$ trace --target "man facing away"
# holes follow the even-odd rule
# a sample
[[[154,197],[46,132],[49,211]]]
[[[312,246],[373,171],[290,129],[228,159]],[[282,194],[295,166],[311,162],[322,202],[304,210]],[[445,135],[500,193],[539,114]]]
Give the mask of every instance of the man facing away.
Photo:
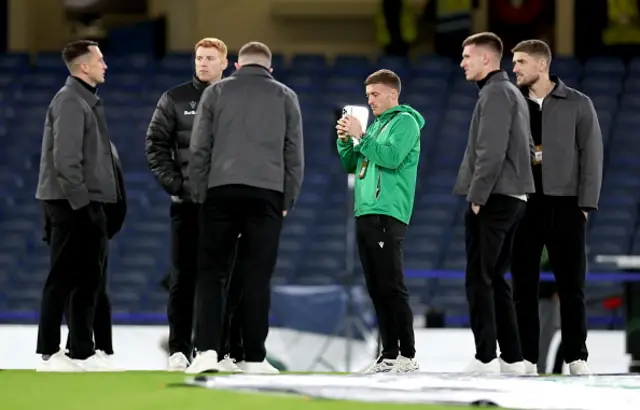
[[[479,88],[479,96],[471,121],[467,145],[454,190],[454,194],[467,196],[468,206],[465,216],[465,245],[467,257],[465,284],[470,315],[470,323],[474,336],[476,351],[475,358],[466,370],[471,373],[489,374],[494,373],[523,374],[525,370],[516,321],[511,289],[504,276],[509,266],[515,230],[525,211],[527,195],[535,190],[530,165],[532,143],[529,127],[529,114],[525,99],[500,68],[503,47],[501,39],[493,33],[478,33],[467,38],[463,43],[462,67],[467,80],[475,82]],[[497,358],[497,341],[500,345],[501,357]]]
[[[195,287],[196,282],[198,239],[200,233],[199,222],[199,204],[192,202],[189,193],[187,184],[189,176],[187,169],[190,156],[189,147],[193,122],[201,95],[207,86],[220,80],[227,65],[227,47],[224,42],[216,38],[204,38],[195,45],[195,73],[191,81],[172,87],[161,96],[149,125],[146,138],[146,156],[149,167],[167,193],[171,195],[170,215],[171,219],[171,256],[172,266],[169,283],[168,318],[170,331],[169,338],[169,362],[168,367],[170,371],[185,371],[189,365],[193,354],[192,341]],[[237,365],[229,358],[222,358],[220,366],[227,371],[238,371]]]
[[[552,57],[550,47],[541,40],[526,40],[513,47],[513,60],[517,83],[527,100],[530,113],[530,127],[535,146],[535,156],[531,164],[537,192],[529,197],[524,218],[517,231],[513,249],[512,278],[515,305],[527,373],[537,374],[540,337],[540,326],[538,289],[540,277],[539,261],[545,244],[556,281],[559,300],[563,353],[572,375],[590,374],[587,364],[588,353],[586,345],[587,332],[585,299],[586,253],[586,228],[589,212],[597,209],[602,181],[603,159],[603,142],[596,112],[589,97],[567,86],[556,76],[550,76],[549,70]]]
[[[418,371],[420,367],[415,359],[415,342],[413,324],[413,315],[409,302],[409,294],[404,283],[403,262],[403,242],[413,210],[420,150],[420,131],[424,125],[423,116],[408,105],[400,105],[398,100],[401,89],[401,80],[393,71],[381,70],[370,75],[365,82],[367,99],[376,119],[364,133],[359,120],[352,116],[347,116],[339,120],[336,127],[338,134],[337,147],[343,167],[347,172],[356,174],[355,193],[355,210],[358,249],[368,291],[376,313],[382,345],[382,351],[379,357],[365,372],[371,373],[386,372],[404,373]]]
[[[198,255],[198,272],[196,286],[196,311],[195,346],[198,353],[186,373],[199,373],[222,370],[218,364],[218,355],[221,349],[225,292],[229,277],[226,261],[235,247],[240,233],[243,248],[247,250],[246,256],[237,258],[234,274],[242,275],[242,299],[244,360],[242,370],[249,373],[278,373],[266,360],[265,342],[269,331],[270,283],[276,262],[283,218],[293,206],[300,192],[304,168],[302,120],[297,94],[271,76],[271,50],[260,42],[250,42],[240,49],[235,74],[206,88],[203,94],[194,123],[190,146],[189,184],[193,201],[201,204],[201,232]]]
[[[53,98],[47,111],[44,130],[38,183],[36,198],[43,201],[46,218],[51,222],[50,241],[51,267],[44,286],[39,321],[37,351],[44,359],[38,371],[99,371],[109,369],[108,365],[94,349],[93,328],[97,299],[102,280],[102,269],[107,247],[108,225],[103,205],[107,203],[117,203],[120,195],[117,185],[113,156],[102,103],[96,94],[98,85],[105,82],[106,65],[97,43],[83,40],[70,43],[63,49],[62,58],[71,73],[64,85]],[[69,303],[69,357],[60,346],[60,329],[66,302]]]

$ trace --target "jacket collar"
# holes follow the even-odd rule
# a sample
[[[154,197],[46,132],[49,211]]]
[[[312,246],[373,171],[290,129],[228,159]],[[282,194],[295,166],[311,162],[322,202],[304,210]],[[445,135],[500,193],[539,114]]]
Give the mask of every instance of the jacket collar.
[[[506,72],[502,70],[497,70],[492,72],[491,72],[484,78],[476,83],[480,90],[481,89],[485,86],[485,85],[493,82],[502,81],[506,81],[510,80]]]
[[[192,83],[195,89],[199,91],[201,91],[205,89],[209,84],[198,79],[198,77],[194,74],[192,79]]]
[[[241,67],[232,74],[232,76],[239,76],[237,77],[246,76],[260,76],[268,78],[273,78],[270,72],[264,67],[260,65],[254,64],[248,64],[250,65],[245,65]]]
[[[568,88],[558,76],[554,75],[550,75],[550,79],[555,85],[553,89],[549,95],[559,98],[568,98]],[[529,88],[525,86],[526,87],[520,87],[521,91],[526,98],[529,98]]]
[[[97,95],[93,93],[81,84],[72,76],[68,76],[64,86],[68,86],[71,89],[76,93],[89,104],[90,107],[95,107],[100,100]]]

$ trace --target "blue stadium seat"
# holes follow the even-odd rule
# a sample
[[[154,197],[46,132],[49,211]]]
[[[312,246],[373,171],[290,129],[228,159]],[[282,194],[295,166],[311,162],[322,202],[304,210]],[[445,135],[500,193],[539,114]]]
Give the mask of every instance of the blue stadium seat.
[[[564,81],[567,77],[578,76],[582,73],[582,65],[579,60],[569,57],[555,57],[552,61],[550,69],[550,73],[557,75]]]
[[[28,54],[24,53],[13,53],[11,54],[0,54],[0,73],[21,74],[24,72],[29,70],[29,58]]]
[[[624,62],[622,59],[614,57],[593,57],[586,60],[584,67],[584,71],[585,75],[599,75],[603,77],[611,77],[615,76],[620,77],[624,75],[626,71],[626,67]]]

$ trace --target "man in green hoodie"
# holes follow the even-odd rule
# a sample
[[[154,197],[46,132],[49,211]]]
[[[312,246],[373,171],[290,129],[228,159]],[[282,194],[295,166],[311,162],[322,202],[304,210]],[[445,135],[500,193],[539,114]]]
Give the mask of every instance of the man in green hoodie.
[[[376,119],[364,133],[359,121],[354,116],[346,116],[339,120],[336,127],[338,134],[337,147],[344,170],[355,175],[355,210],[358,249],[368,291],[376,313],[382,345],[382,352],[376,361],[364,371],[369,373],[386,372],[412,372],[420,369],[415,358],[415,343],[413,325],[413,317],[403,273],[403,241],[413,210],[420,149],[420,131],[424,125],[424,118],[416,111],[407,105],[399,105],[398,99],[401,89],[401,79],[390,70],[380,70],[370,75],[365,82],[368,103]]]

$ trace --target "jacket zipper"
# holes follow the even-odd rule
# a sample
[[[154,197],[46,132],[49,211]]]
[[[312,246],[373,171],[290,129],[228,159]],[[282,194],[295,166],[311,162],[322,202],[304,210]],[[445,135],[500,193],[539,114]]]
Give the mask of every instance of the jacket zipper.
[[[378,175],[376,184],[375,199],[376,200],[378,200],[380,192],[381,184],[381,172],[379,167],[378,169]],[[376,141],[378,137],[384,128],[385,127],[390,124],[397,114],[398,113],[395,113],[384,123],[383,127],[379,129],[375,135],[375,136]]]

